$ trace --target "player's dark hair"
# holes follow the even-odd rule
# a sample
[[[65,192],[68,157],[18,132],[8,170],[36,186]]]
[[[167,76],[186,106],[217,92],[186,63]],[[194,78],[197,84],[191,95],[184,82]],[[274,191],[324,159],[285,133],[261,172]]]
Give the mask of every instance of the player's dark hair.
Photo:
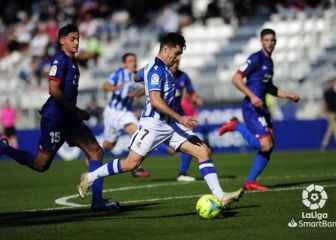
[[[136,54],[132,52],[128,52],[122,55],[122,62],[125,63],[127,59],[127,58],[131,56],[136,58]]]
[[[276,36],[276,34],[274,30],[269,28],[264,28],[266,29],[262,29],[262,31],[260,33],[260,38],[262,38],[266,35],[272,34],[272,35]]]
[[[77,26],[73,24],[68,24],[64,26],[59,29],[58,36],[58,45],[60,49],[61,47],[60,40],[61,38],[66,36],[71,33],[75,32],[79,32],[79,30]]]
[[[185,38],[180,34],[175,32],[171,32],[161,37],[160,42],[160,50],[165,46],[174,47],[178,45],[182,47],[180,48],[185,48],[186,46]]]

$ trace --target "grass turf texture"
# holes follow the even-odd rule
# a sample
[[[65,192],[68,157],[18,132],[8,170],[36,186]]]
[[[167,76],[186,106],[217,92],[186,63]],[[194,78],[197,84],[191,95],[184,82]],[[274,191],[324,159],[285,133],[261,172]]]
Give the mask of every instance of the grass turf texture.
[[[140,188],[131,190],[106,192],[104,196],[126,202],[120,211],[94,213],[86,208],[80,208],[49,210],[38,210],[46,208],[58,208],[54,201],[60,197],[74,194],[81,173],[86,169],[83,161],[55,161],[49,171],[43,174],[38,174],[17,164],[13,161],[0,161],[0,239],[119,239],[260,239],[335,239],[336,228],[290,228],[286,225],[292,217],[298,220],[302,211],[309,212],[301,202],[302,188],[312,183],[324,185],[329,198],[324,209],[318,212],[327,212],[330,220],[336,221],[336,152],[321,153],[317,152],[279,152],[274,154],[272,160],[260,180],[277,191],[247,194],[222,217],[210,220],[200,219],[195,212],[196,195],[208,193],[208,189],[203,181],[185,184],[175,184],[179,161],[176,157],[150,157],[144,162],[144,167],[151,171],[152,175],[149,179],[135,179],[128,174],[106,178],[105,189],[114,189],[127,186],[135,186]],[[222,187],[227,191],[235,190],[241,186],[255,155],[248,153],[243,154],[215,154],[213,158],[221,178]],[[199,176],[194,162],[189,174]],[[71,202],[83,204],[89,203],[89,200],[82,201],[75,197]],[[38,209],[32,213],[25,210]],[[147,201],[154,198],[159,199],[155,201]],[[141,188],[151,184],[155,186]],[[299,188],[301,189],[287,190],[289,188]],[[182,197],[175,199],[168,198]]]

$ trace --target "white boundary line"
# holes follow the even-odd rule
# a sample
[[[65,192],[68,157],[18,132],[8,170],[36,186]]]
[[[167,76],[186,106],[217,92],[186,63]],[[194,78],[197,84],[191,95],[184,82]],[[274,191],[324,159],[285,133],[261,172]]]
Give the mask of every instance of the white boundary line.
[[[169,200],[182,199],[195,198],[200,196],[203,194],[198,194],[196,195],[185,195],[168,197],[156,198],[147,199],[135,200],[125,201],[121,203],[125,204],[133,203],[150,202],[165,201]],[[80,204],[69,202],[68,200],[80,197],[77,193],[73,195],[67,196],[56,199],[55,202],[56,204],[68,207],[86,207],[90,205],[88,204]],[[166,186],[173,186],[178,184],[158,184],[156,185],[148,185],[124,187],[120,188],[108,189],[104,190],[104,192],[114,192],[125,191],[135,189],[143,189],[159,187]],[[294,190],[298,190],[306,188],[306,186],[293,186],[295,187],[290,187],[278,188],[270,189],[265,193],[269,192],[290,191]],[[336,187],[336,184],[332,184],[328,185],[323,185],[321,186],[328,187]],[[246,192],[249,193],[259,193],[257,192]]]
[[[55,203],[64,207],[47,208],[41,209],[35,209],[25,210],[30,212],[43,211],[61,210],[66,209],[70,209],[88,207],[90,204],[80,204],[68,202],[69,199],[78,198],[79,196],[80,195],[76,194],[66,196],[56,199]],[[185,199],[196,198],[203,194],[197,194],[195,195],[185,195],[168,197],[156,198],[147,199],[133,200],[121,202],[121,204],[141,203],[148,202],[166,201],[171,200]],[[137,189],[143,189],[160,187],[165,186],[171,186],[189,184],[187,183],[182,183],[172,182],[174,183],[154,184],[145,185],[137,186],[132,186],[109,189],[104,190],[104,192],[110,192],[125,191]],[[270,189],[265,193],[269,192],[290,191],[296,190],[300,190],[305,188],[305,186],[293,186],[295,187],[290,187]],[[331,188],[336,187],[336,184],[332,184],[328,185],[321,185],[327,188]],[[259,193],[261,192],[246,192],[249,194]]]

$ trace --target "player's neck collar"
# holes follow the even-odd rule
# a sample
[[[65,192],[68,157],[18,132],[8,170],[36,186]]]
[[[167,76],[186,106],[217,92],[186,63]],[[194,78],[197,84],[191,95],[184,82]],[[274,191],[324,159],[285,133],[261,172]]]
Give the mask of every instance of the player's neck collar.
[[[70,56],[62,49],[59,51],[66,56],[72,59],[75,59],[75,56]]]
[[[270,58],[271,60],[271,55],[269,54],[262,48],[261,51],[263,55],[267,58]]]
[[[156,61],[166,67],[167,67],[167,64],[158,56],[156,56]]]

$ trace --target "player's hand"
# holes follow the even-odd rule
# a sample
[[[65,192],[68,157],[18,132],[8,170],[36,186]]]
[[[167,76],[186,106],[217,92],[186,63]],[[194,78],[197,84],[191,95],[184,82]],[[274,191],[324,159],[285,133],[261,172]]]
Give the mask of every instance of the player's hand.
[[[192,117],[184,116],[183,116],[178,120],[178,124],[179,123],[187,128],[192,129],[196,127],[198,123],[196,119]]]
[[[297,94],[293,93],[288,93],[287,96],[288,99],[294,102],[299,102],[300,98]]]
[[[127,95],[129,97],[136,97],[136,91],[129,91]]]
[[[260,98],[256,96],[252,96],[250,99],[253,106],[257,108],[263,108],[263,102]]]
[[[87,111],[80,109],[77,110],[77,115],[80,120],[85,120],[85,121],[89,120],[90,116],[90,115]]]
[[[116,90],[118,90],[122,88],[123,88],[124,84],[117,84],[116,86]]]

